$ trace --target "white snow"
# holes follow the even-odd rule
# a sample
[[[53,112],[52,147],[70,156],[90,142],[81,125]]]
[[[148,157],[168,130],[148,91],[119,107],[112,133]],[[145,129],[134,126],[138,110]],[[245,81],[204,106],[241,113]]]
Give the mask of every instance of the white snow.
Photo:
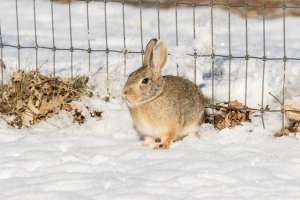
[[[295,200],[300,198],[300,153],[299,136],[276,138],[272,137],[272,133],[281,127],[281,114],[265,113],[266,130],[262,128],[259,112],[251,122],[235,128],[218,131],[207,124],[200,126],[199,137],[190,136],[181,141],[174,143],[169,151],[156,151],[143,147],[134,129],[127,109],[119,94],[126,78],[124,77],[123,54],[109,53],[110,88],[114,99],[106,103],[100,98],[106,92],[105,53],[92,53],[92,72],[88,72],[87,52],[74,52],[74,68],[76,74],[86,73],[92,76],[91,84],[97,95],[91,99],[84,98],[77,104],[84,105],[104,111],[102,120],[90,118],[81,126],[72,123],[70,113],[63,113],[31,128],[18,130],[9,127],[0,120],[0,199],[11,200],[87,200],[106,199],[113,200],[202,199],[224,199]],[[169,45],[170,56],[164,74],[176,74],[176,63],[179,63],[179,74],[193,80],[193,57],[185,56],[186,52],[193,53],[193,47],[200,53],[210,53],[210,10],[206,8],[196,8],[196,41],[193,40],[192,13],[188,8],[178,8],[179,48],[175,42],[175,19],[174,10],[160,11],[161,35]],[[72,3],[72,18],[74,46],[87,49],[87,40],[89,36],[93,48],[105,49],[103,3],[90,2],[91,32],[88,37],[86,30],[85,3]],[[265,94],[264,104],[279,108],[275,100],[267,94],[271,92],[280,97],[282,93],[283,64],[279,61],[268,61],[266,65]],[[121,4],[109,3],[107,12],[108,16],[108,44],[111,49],[123,49]],[[0,21],[4,43],[16,44],[15,1],[0,0]],[[266,21],[266,55],[272,57],[283,57],[282,19]],[[37,5],[38,44],[52,47],[50,4],[48,0],[38,0]],[[248,105],[258,107],[261,102],[262,76],[262,62],[253,59],[249,61],[248,88]],[[20,40],[22,45],[34,45],[32,0],[19,0]],[[140,51],[139,9],[126,6],[126,43],[129,50]],[[214,15],[215,49],[218,54],[228,54],[228,20],[226,11],[216,10]],[[68,10],[67,5],[55,4],[55,38],[58,47],[69,47]],[[245,85],[245,60],[241,59],[232,61],[231,76],[231,99],[237,99],[244,103]],[[237,56],[245,56],[245,27],[244,20],[232,14],[232,53]],[[262,56],[262,22],[260,18],[249,19],[249,53],[253,56]],[[297,62],[289,61],[287,65],[287,101],[299,101],[300,92],[298,80],[300,69]],[[300,19],[287,17],[287,57],[300,57],[298,48],[300,44],[298,40],[300,29],[297,29]],[[217,58],[215,68],[223,72],[215,82],[215,96],[220,101],[228,99],[228,60]],[[197,84],[204,84],[204,93],[208,98],[211,94],[210,59],[200,58],[197,62]],[[157,12],[153,9],[143,11],[143,46],[151,38],[157,36]],[[57,75],[70,75],[70,52],[57,52]],[[52,73],[52,51],[39,50],[39,63],[43,72]],[[4,60],[8,67],[5,77],[17,66],[17,57],[16,50],[8,47],[4,49]],[[21,68],[35,69],[35,50],[21,50]],[[141,62],[141,57],[137,54],[128,55],[127,74],[137,68]]]

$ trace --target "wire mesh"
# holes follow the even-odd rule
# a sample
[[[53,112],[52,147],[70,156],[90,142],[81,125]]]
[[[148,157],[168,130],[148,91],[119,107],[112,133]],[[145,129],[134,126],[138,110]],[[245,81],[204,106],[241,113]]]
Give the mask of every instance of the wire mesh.
[[[263,125],[265,128],[264,117],[265,112],[282,112],[282,127],[285,127],[284,108],[277,110],[266,108],[265,101],[265,79],[267,62],[272,61],[280,61],[283,63],[282,98],[282,103],[284,106],[286,95],[286,70],[288,61],[300,61],[299,57],[287,56],[286,37],[286,9],[300,9],[300,6],[287,4],[286,0],[282,0],[282,5],[266,4],[264,0],[262,4],[249,4],[247,0],[240,4],[233,4],[228,0],[222,2],[211,0],[205,3],[201,3],[195,1],[175,1],[173,8],[174,12],[175,30],[175,43],[178,48],[181,28],[180,30],[178,15],[178,7],[187,5],[192,12],[192,25],[193,39],[197,39],[196,30],[196,13],[198,7],[206,7],[210,9],[209,13],[210,17],[210,40],[211,50],[209,54],[198,52],[196,48],[193,49],[193,53],[186,53],[187,56],[191,56],[193,60],[193,70],[194,82],[197,83],[197,63],[199,58],[206,58],[210,60],[211,76],[211,104],[207,107],[215,108],[215,63],[217,58],[224,58],[228,60],[228,102],[232,100],[232,80],[231,73],[233,60],[239,59],[245,61],[244,105],[246,110],[248,105],[248,86],[249,60],[253,59],[262,61],[261,96],[260,108],[259,109]],[[8,43],[2,40],[4,33],[0,23],[0,39],[1,61],[6,61],[3,52],[6,48],[12,48],[17,50],[17,68],[21,69],[21,52],[32,48],[35,52],[35,69],[39,71],[39,50],[45,50],[52,51],[52,75],[56,76],[56,57],[57,51],[70,52],[70,76],[74,77],[74,52],[86,52],[88,55],[88,71],[91,72],[91,55],[96,52],[105,53],[105,60],[107,88],[107,93],[110,94],[110,64],[109,59],[111,53],[116,53],[123,54],[123,73],[126,78],[127,72],[127,66],[128,54],[140,54],[143,61],[144,53],[144,30],[143,23],[144,1],[140,0],[136,2],[139,10],[139,20],[140,50],[131,50],[127,49],[126,16],[126,0],[106,0],[102,1],[104,5],[103,10],[104,16],[105,48],[93,48],[91,43],[90,32],[91,21],[90,20],[90,6],[91,0],[84,0],[85,8],[87,42],[87,48],[78,47],[74,46],[73,39],[72,10],[72,4],[71,0],[68,1],[68,11],[69,47],[56,47],[56,37],[55,32],[56,26],[54,18],[55,4],[53,0],[49,0],[51,35],[51,46],[48,46],[39,44],[39,39],[37,21],[37,11],[36,0],[32,0],[32,6],[34,33],[34,41],[33,45],[20,44],[19,0],[15,0],[16,36],[16,43]],[[232,48],[232,9],[241,8],[246,14],[249,8],[262,9],[262,20],[263,56],[249,55],[249,17],[244,14],[245,40],[245,51],[244,55],[233,55]],[[283,53],[282,57],[268,56],[266,52],[266,10],[272,8],[281,9],[282,13],[283,39]],[[122,9],[122,49],[118,49],[110,48],[108,27],[109,21],[107,10],[107,5],[112,2],[119,3]],[[217,53],[215,50],[215,43],[214,38],[215,34],[214,23],[214,13],[215,7],[223,7],[227,11],[228,25],[228,49],[227,53]],[[155,0],[153,4],[156,11],[157,21],[157,37],[160,38],[162,33],[161,24],[161,1]],[[3,84],[3,68],[1,68],[1,84]],[[179,76],[179,64],[176,62],[177,74]]]

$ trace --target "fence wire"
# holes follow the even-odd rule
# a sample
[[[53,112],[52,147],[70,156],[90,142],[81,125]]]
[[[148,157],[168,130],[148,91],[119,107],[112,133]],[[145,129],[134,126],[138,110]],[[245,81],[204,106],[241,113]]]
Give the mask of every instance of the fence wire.
[[[282,103],[284,106],[286,93],[286,70],[288,61],[300,61],[300,57],[288,57],[286,51],[286,9],[300,9],[300,6],[287,4],[286,0],[282,0],[282,5],[269,5],[263,0],[262,4],[249,4],[247,0],[240,4],[233,4],[228,0],[221,2],[210,0],[209,3],[199,3],[199,1],[183,1],[185,2],[175,1],[173,6],[175,26],[176,46],[179,47],[180,29],[178,21],[178,6],[188,6],[192,10],[193,20],[191,30],[193,33],[193,39],[197,39],[196,30],[196,8],[201,7],[205,7],[210,8],[210,20],[211,52],[208,54],[200,54],[195,48],[192,54],[188,53],[185,55],[193,57],[193,63],[194,83],[197,79],[197,62],[199,58],[206,58],[210,59],[211,73],[211,84],[212,88],[211,93],[211,105],[207,106],[214,109],[215,105],[215,62],[217,58],[226,58],[228,61],[228,103],[232,100],[231,68],[233,59],[245,60],[244,106],[246,110],[248,105],[248,86],[249,60],[253,59],[262,61],[263,65],[261,73],[262,74],[261,101],[260,108],[257,110],[261,112],[262,123],[265,128],[264,117],[265,112],[282,112],[282,127],[285,127],[284,111],[284,107],[279,110],[274,110],[267,108],[264,104],[266,63],[270,61],[282,61],[283,73],[282,92],[283,90]],[[39,71],[39,50],[46,50],[52,51],[52,72],[54,77],[56,74],[56,55],[57,51],[70,52],[70,77],[74,76],[73,56],[76,51],[86,52],[88,55],[88,69],[91,70],[91,54],[95,52],[101,52],[105,54],[106,79],[107,81],[107,93],[110,94],[109,54],[114,53],[123,54],[124,76],[127,74],[127,58],[128,54],[140,54],[142,60],[144,55],[144,35],[143,16],[144,2],[141,0],[136,1],[139,12],[140,50],[131,50],[127,49],[126,27],[126,0],[102,0],[103,4],[105,39],[105,49],[92,48],[90,36],[90,6],[91,0],[84,0],[85,5],[86,31],[88,35],[87,44],[87,48],[81,48],[74,46],[73,40],[72,19],[72,2],[68,0],[68,12],[69,38],[70,42],[69,47],[57,47],[56,42],[54,14],[56,3],[52,0],[49,1],[51,17],[51,23],[52,46],[44,46],[39,44],[37,30],[37,13],[36,0],[32,0],[32,7],[34,31],[34,45],[30,46],[20,44],[19,4],[19,0],[15,0],[15,11],[17,39],[16,44],[13,44],[3,41],[3,30],[0,23],[0,38],[1,62],[5,60],[3,53],[5,48],[12,48],[17,49],[17,68],[20,69],[21,63],[21,50],[35,49],[35,68]],[[231,17],[233,8],[238,8],[243,9],[246,14],[249,9],[262,9],[262,20],[263,56],[254,56],[249,54],[249,27],[248,16],[244,14],[245,38],[245,54],[241,56],[232,55],[232,24]],[[277,57],[267,56],[266,51],[266,9],[279,9],[282,11],[283,41],[282,57]],[[122,27],[123,49],[111,49],[108,42],[109,35],[108,30],[109,19],[107,15],[107,4],[113,2],[122,4]],[[216,7],[221,7],[227,9],[228,27],[228,50],[227,54],[217,54],[214,47],[215,45],[214,37],[215,33],[214,26],[214,11]],[[156,10],[157,22],[157,37],[161,38],[161,25],[160,21],[161,5],[161,0],[155,0],[153,3]],[[4,76],[3,67],[1,67],[1,84],[3,84]],[[179,75],[179,66],[177,62],[176,66],[177,75]]]

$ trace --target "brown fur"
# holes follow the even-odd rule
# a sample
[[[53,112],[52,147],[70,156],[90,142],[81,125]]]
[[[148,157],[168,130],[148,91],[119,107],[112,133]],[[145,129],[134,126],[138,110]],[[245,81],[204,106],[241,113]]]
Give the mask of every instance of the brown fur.
[[[195,127],[202,122],[203,118],[204,102],[204,98],[200,90],[195,84],[188,80],[180,77],[172,76],[160,76],[160,70],[164,65],[167,58],[167,50],[163,42],[158,42],[154,39],[148,43],[146,51],[147,57],[150,58],[154,57],[155,63],[147,61],[143,63],[151,63],[151,66],[143,66],[129,76],[123,91],[125,99],[127,100],[128,106],[135,125],[139,133],[146,138],[145,143],[148,143],[149,136],[155,139],[158,138],[162,141],[155,148],[169,148],[172,142],[185,136]],[[156,60],[152,53],[153,49],[158,51],[159,54]],[[146,77],[149,81],[145,84],[142,82]],[[153,42],[157,43],[154,48]]]
[[[162,140],[161,144],[158,145],[159,149],[160,148],[168,149],[173,141],[175,140],[176,134],[176,130],[177,132],[176,127],[177,127],[176,124],[171,127],[170,128],[170,129],[166,134],[162,136],[161,140]]]

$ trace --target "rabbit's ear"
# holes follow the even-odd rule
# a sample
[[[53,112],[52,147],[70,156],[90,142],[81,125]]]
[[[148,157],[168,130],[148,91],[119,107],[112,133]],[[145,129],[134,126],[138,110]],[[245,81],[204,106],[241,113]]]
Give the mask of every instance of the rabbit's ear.
[[[157,39],[154,38],[150,40],[147,45],[146,48],[144,59],[143,65],[144,64],[146,66],[151,66],[153,62],[152,63],[153,57],[153,49],[155,46],[157,42]]]
[[[161,40],[159,40],[153,50],[153,71],[156,76],[160,76],[161,70],[164,66],[167,60],[167,48],[165,42]]]

